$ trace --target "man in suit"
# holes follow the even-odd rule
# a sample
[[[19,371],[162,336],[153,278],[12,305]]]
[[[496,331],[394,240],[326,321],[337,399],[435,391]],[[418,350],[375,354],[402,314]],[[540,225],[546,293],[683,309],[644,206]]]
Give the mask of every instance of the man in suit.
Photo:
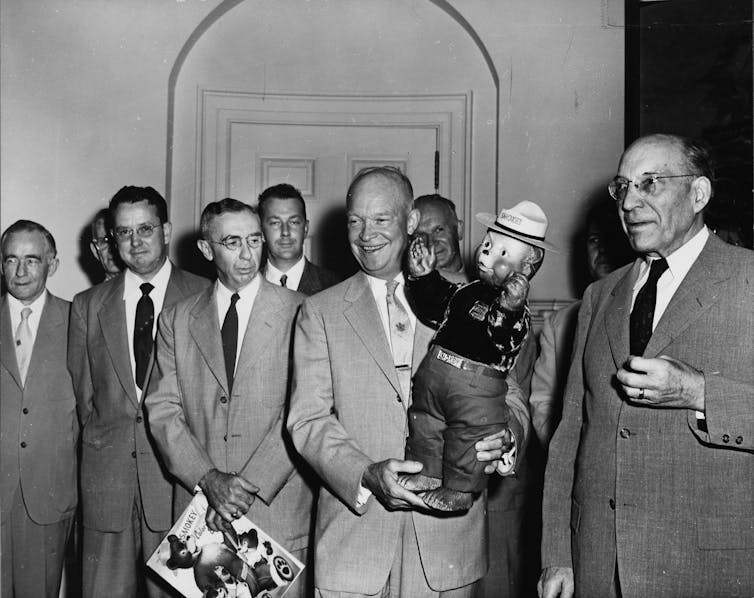
[[[167,467],[183,485],[176,488],[176,516],[187,506],[197,486],[204,492],[210,506],[206,521],[211,529],[221,530],[224,522],[246,515],[305,563],[311,517],[312,496],[295,464],[296,458],[284,434],[283,423],[287,400],[290,346],[293,322],[303,295],[268,282],[259,272],[263,236],[257,210],[237,200],[228,198],[206,205],[201,218],[202,237],[197,243],[204,257],[215,264],[219,281],[206,291],[166,309],[161,316],[157,347],[157,368],[146,401],[151,426]],[[304,596],[305,581],[299,579],[285,596]]]
[[[171,525],[172,485],[156,455],[142,410],[142,396],[149,377],[157,316],[162,309],[207,287],[208,281],[178,269],[167,258],[171,232],[165,200],[154,188],[127,186],[119,190],[110,201],[114,240],[126,270],[114,278],[77,295],[73,302],[69,335],[69,369],[73,378],[82,430],[81,483],[83,527],[82,587],[84,597],[118,596],[135,597],[146,580],[148,593],[153,596],[162,594],[151,572],[147,578],[144,563]]]
[[[49,231],[35,221],[19,220],[6,229],[1,238],[2,272],[8,293],[0,301],[0,436],[2,447],[0,455],[0,491],[2,575],[0,595],[19,598],[58,597],[67,539],[71,529],[77,503],[76,466],[76,444],[78,435],[73,388],[66,366],[66,344],[70,303],[54,296],[46,290],[46,280],[55,273],[58,265],[55,242]]]
[[[707,150],[697,142],[671,135],[653,135],[636,140],[622,155],[617,175],[609,185],[630,243],[640,258],[587,288],[579,315],[574,355],[568,378],[562,419],[550,445],[544,494],[541,593],[545,598],[593,597],[712,597],[751,596],[754,592],[754,455],[754,300],[754,252],[729,246],[708,232],[702,215],[712,196],[714,178]]]
[[[305,258],[303,248],[309,225],[306,215],[306,207],[301,193],[292,185],[283,183],[267,188],[258,197],[258,208],[267,250],[267,262],[264,269],[264,276],[269,282],[297,291],[306,295],[311,295],[340,282],[340,277],[333,272],[315,265]]]
[[[412,190],[409,180],[396,169],[381,167],[361,171],[351,184],[346,198],[349,245],[362,270],[342,283],[305,300],[295,333],[293,392],[288,423],[295,445],[324,481],[319,497],[316,524],[315,585],[318,596],[472,596],[474,584],[487,570],[485,495],[475,502],[469,511],[460,516],[440,517],[427,512],[422,499],[396,482],[399,474],[420,472],[421,463],[403,460],[411,377],[427,350],[433,332],[416,320],[406,300],[401,263],[409,234],[415,230],[420,216],[411,208]],[[529,414],[519,392],[507,395],[517,433],[513,442],[511,430],[505,430],[492,452],[477,453],[481,460],[500,457],[502,444],[523,446]]]
[[[426,234],[437,258],[437,269],[444,278],[455,283],[468,282],[469,278],[466,274],[460,249],[460,241],[464,237],[463,221],[458,218],[455,205],[452,201],[438,194],[431,194],[417,197],[412,206],[420,212],[420,219],[416,232]]]

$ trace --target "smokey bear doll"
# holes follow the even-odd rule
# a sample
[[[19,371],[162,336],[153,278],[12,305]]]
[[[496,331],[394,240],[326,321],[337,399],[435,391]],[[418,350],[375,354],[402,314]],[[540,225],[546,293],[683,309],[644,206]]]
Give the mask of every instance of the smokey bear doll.
[[[541,266],[545,249],[555,249],[543,240],[547,227],[546,216],[535,202],[524,201],[509,209],[504,209],[497,218],[492,214],[477,214],[477,220],[489,228],[476,254],[476,270],[479,279],[469,283],[454,284],[446,280],[435,270],[436,258],[425,236],[417,235],[409,245],[407,290],[415,312],[422,322],[437,330],[429,351],[419,367],[413,380],[412,403],[408,413],[410,435],[407,440],[405,458],[423,463],[422,473],[401,475],[398,483],[418,494],[430,508],[442,511],[460,511],[468,509],[487,484],[483,463],[477,461],[474,446],[476,442],[509,426],[509,410],[504,399],[508,389],[506,378],[530,329],[530,316],[526,302],[530,280]]]

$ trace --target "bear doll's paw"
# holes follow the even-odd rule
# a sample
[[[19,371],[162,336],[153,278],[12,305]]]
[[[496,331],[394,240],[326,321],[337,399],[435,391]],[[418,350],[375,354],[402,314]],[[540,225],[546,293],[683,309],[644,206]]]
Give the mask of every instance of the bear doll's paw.
[[[517,311],[522,309],[527,298],[529,287],[529,282],[524,274],[517,272],[513,272],[506,280],[503,284],[499,300],[501,306],[510,311]]]
[[[398,483],[404,488],[413,492],[418,492],[430,490],[437,488],[441,486],[441,479],[424,475],[420,473],[412,474],[407,474],[405,473],[398,476]]]
[[[441,511],[466,511],[471,507],[475,498],[475,494],[470,492],[464,492],[442,487],[435,489],[420,493],[419,496],[430,508]]]

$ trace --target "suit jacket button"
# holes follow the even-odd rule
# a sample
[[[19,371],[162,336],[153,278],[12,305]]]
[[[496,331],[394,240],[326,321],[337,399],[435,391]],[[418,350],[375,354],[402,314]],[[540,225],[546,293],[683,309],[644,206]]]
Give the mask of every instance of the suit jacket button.
[[[401,403],[402,401],[402,397],[399,395],[396,396],[397,402]]]
[[[220,402],[224,404],[227,403],[227,398],[225,396],[221,396],[223,397],[220,397]]]
[[[136,455],[136,451],[132,451],[131,454],[132,458],[136,458],[137,454]]]
[[[29,413],[29,409],[27,408],[23,408],[22,411],[23,414],[25,415]]]
[[[730,440],[730,436],[727,434],[723,434],[722,439],[722,440],[724,443],[728,443]]]
[[[609,506],[611,510],[615,510],[615,502],[613,498],[609,499]]]
[[[626,439],[630,437],[631,433],[629,429],[625,428],[621,428],[619,432],[619,434],[622,438]]]
[[[224,435],[223,438],[224,441],[227,442],[227,435]]]
[[[140,423],[144,420],[143,419],[140,415],[136,417],[136,423]]]
[[[27,444],[25,441],[22,441],[20,444],[21,448],[26,448]]]
[[[737,436],[735,440],[735,443],[739,445],[742,444],[743,440],[743,437],[741,436]]]

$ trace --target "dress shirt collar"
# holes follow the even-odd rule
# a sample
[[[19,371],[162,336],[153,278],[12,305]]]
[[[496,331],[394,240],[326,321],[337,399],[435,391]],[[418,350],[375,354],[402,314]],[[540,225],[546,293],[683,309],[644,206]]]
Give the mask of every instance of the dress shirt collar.
[[[658,282],[658,290],[662,287],[669,277],[676,282],[676,288],[685,277],[690,269],[701,253],[708,239],[710,234],[708,229],[705,225],[688,241],[674,252],[666,257],[668,265],[668,269],[660,278]],[[654,258],[648,258],[643,260],[638,278],[633,287],[634,294],[636,294],[648,277],[649,269]]]
[[[285,273],[274,266],[268,258],[265,270],[265,278],[271,283],[279,286],[281,277],[283,274],[287,275],[286,287],[292,290],[297,290],[304,272],[305,264],[305,258],[302,254],[302,258],[287,271]]]
[[[140,287],[144,282],[148,282],[155,287],[151,292],[150,296],[155,304],[155,315],[161,310],[157,308],[157,303],[161,304],[164,297],[172,270],[171,261],[166,259],[166,261],[154,276],[148,281],[143,279],[129,269],[125,269],[123,299],[127,300],[132,297],[140,297],[142,294]]]
[[[45,289],[36,300],[26,306],[8,292],[7,296],[11,325],[11,331],[14,336],[21,321],[21,311],[26,308],[30,308],[33,311],[29,317],[29,326],[33,337],[35,338],[43,310],[47,299],[48,291]]]

